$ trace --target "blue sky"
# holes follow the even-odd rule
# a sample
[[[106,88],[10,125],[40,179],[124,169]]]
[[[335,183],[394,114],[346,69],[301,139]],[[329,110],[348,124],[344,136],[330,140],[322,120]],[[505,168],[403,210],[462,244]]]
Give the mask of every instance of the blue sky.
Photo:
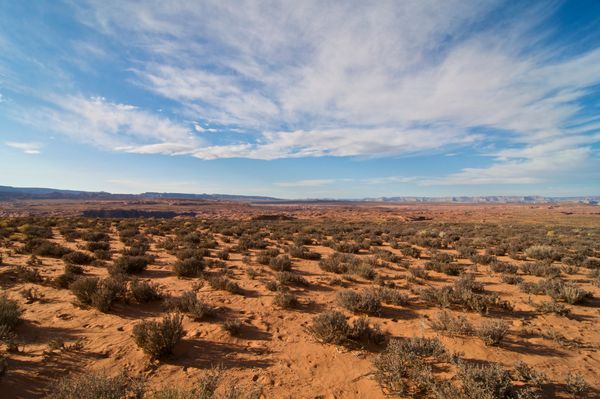
[[[491,1],[276,1],[47,1],[0,1],[0,185],[35,186],[133,193],[151,191],[269,195],[284,198],[479,195],[600,195],[600,2],[592,0],[511,2]]]

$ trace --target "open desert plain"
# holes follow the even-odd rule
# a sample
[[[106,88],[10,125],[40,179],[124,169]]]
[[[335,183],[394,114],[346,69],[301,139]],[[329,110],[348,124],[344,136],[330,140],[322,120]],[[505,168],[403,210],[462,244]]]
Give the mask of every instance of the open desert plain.
[[[5,398],[86,397],[96,389],[103,389],[105,397],[194,398],[381,398],[388,397],[485,398],[592,398],[600,396],[600,207],[574,204],[498,205],[456,204],[297,204],[275,205],[198,201],[95,201],[38,201],[8,201],[1,206],[0,325],[2,336],[0,391]],[[128,211],[171,212],[170,217],[127,217]],[[80,214],[94,210],[106,217],[84,217]]]

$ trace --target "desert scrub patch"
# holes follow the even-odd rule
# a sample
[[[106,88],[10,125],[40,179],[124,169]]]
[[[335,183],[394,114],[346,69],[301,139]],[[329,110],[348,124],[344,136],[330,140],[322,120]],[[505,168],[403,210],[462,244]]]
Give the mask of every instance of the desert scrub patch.
[[[336,252],[319,262],[319,265],[322,270],[339,274],[350,274],[359,276],[371,280],[377,276],[372,265],[361,260],[360,258],[350,254]]]
[[[474,328],[470,322],[462,315],[454,316],[445,310],[437,314],[430,322],[432,328],[437,331],[440,331],[449,335],[470,335],[474,332]]]
[[[16,301],[10,299],[4,295],[0,295],[0,330],[7,332],[13,331],[15,327],[19,324],[22,311]]]
[[[374,315],[380,314],[382,309],[380,298],[377,294],[372,291],[368,290],[360,292],[349,290],[337,292],[336,298],[339,304],[346,309],[356,313],[364,313]]]
[[[135,256],[123,255],[114,262],[109,269],[110,274],[133,274],[140,273],[145,270],[149,263],[149,259],[145,256]]]
[[[321,254],[315,252],[311,252],[310,250],[303,246],[293,245],[295,246],[290,246],[288,249],[290,256],[303,259],[310,260],[320,260],[321,258]]]
[[[240,319],[229,319],[222,323],[222,329],[227,332],[232,336],[238,337],[242,332],[243,324]]]
[[[153,359],[159,359],[168,355],[172,354],[176,344],[180,341],[184,334],[182,323],[182,316],[178,314],[166,315],[161,321],[143,321],[135,325],[133,329],[133,338],[135,343],[148,355]]]
[[[346,318],[341,312],[335,311],[328,311],[318,315],[313,319],[312,324],[306,329],[321,343],[349,346],[372,344],[380,345],[386,340],[378,325],[371,326],[366,318],[358,318],[352,325],[347,322]]]
[[[87,265],[93,262],[94,258],[86,253],[78,251],[73,251],[63,256],[62,259],[65,263],[70,264],[83,265]]]
[[[500,344],[500,343],[505,337],[508,334],[510,326],[507,322],[503,320],[497,319],[492,320],[484,319],[479,327],[476,331],[477,336],[483,340],[486,345],[495,346]]]
[[[210,286],[215,289],[227,291],[234,294],[243,294],[242,288],[234,281],[222,275],[215,275],[213,276],[208,276],[206,279]]]
[[[296,307],[299,303],[297,297],[293,293],[286,291],[278,291],[275,295],[273,299],[273,305],[283,309],[287,309]]]
[[[388,304],[399,306],[406,305],[409,301],[408,296],[397,289],[392,288],[388,287],[378,287],[372,289],[373,294],[379,298],[381,302]]]
[[[309,285],[308,281],[302,276],[296,273],[286,271],[282,272],[278,272],[276,276],[277,280],[280,284],[286,285],[290,285],[307,286]]]
[[[216,316],[217,310],[211,306],[199,300],[196,293],[193,291],[188,291],[177,297],[171,297],[167,299],[167,307],[172,310],[178,311],[184,313],[194,320],[197,321]]]
[[[126,285],[124,280],[118,277],[110,277],[103,279],[95,277],[80,277],[73,282],[70,286],[70,290],[74,294],[81,305],[91,306],[103,312],[108,312],[112,307],[115,302],[124,298],[126,291]]]
[[[449,357],[447,350],[437,338],[428,338],[415,337],[408,339],[391,338],[385,350],[376,357],[373,362],[375,369],[375,378],[388,394],[398,395],[423,396],[434,392],[437,385],[433,375],[433,367],[436,363],[447,362]]]
[[[101,373],[86,373],[84,374],[71,376],[62,379],[52,386],[51,392],[44,399],[111,399],[138,398],[142,398],[143,386],[141,381],[132,378],[124,374],[120,374],[114,377],[110,377]]]
[[[160,291],[159,284],[137,279],[133,279],[130,283],[129,287],[129,291],[132,298],[138,303],[145,303],[160,300],[163,296]]]
[[[176,261],[173,266],[173,270],[176,276],[180,278],[185,277],[196,277],[200,275],[204,269],[205,265],[203,258],[191,257]]]
[[[278,256],[271,258],[268,265],[271,269],[279,272],[290,271],[292,266],[292,263],[290,258],[286,255],[278,255]]]
[[[556,249],[551,246],[547,245],[534,245],[529,247],[525,251],[525,255],[530,258],[538,260],[559,261],[562,257],[562,253]]]

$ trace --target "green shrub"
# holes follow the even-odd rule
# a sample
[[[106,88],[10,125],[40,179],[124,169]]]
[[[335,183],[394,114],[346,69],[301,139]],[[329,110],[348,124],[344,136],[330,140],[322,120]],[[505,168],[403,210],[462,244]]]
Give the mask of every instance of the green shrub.
[[[172,353],[176,345],[184,335],[182,323],[182,316],[176,314],[165,316],[160,322],[156,321],[143,321],[135,325],[133,329],[133,337],[136,344],[148,355],[153,359],[159,359]]]
[[[112,307],[115,302],[124,298],[126,291],[125,281],[117,277],[112,277],[101,279],[94,277],[81,277],[74,281],[70,286],[72,292],[81,304],[91,306],[103,312],[108,312]]]

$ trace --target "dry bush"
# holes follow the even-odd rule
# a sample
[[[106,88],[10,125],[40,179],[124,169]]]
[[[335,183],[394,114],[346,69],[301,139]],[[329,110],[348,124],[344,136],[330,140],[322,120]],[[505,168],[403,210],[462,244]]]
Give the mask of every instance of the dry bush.
[[[226,321],[222,324],[222,328],[232,336],[239,336],[241,333],[243,327],[243,323],[238,319],[230,319]]]
[[[308,330],[319,342],[340,345],[350,346],[367,343],[382,344],[385,339],[378,326],[371,327],[366,318],[361,318],[356,320],[353,325],[348,324],[345,317],[341,312],[335,311],[329,311],[318,315],[314,318],[312,323]]]
[[[173,271],[177,277],[196,277],[200,275],[204,269],[205,265],[203,259],[194,257],[190,257],[182,260],[178,260],[173,266]]]
[[[543,262],[535,262],[531,263],[525,263],[520,266],[521,270],[524,274],[540,277],[552,278],[560,276],[561,272],[560,268],[556,266],[552,266],[551,264]]]
[[[167,299],[167,306],[169,309],[178,311],[186,314],[196,321],[202,320],[206,318],[213,317],[216,315],[216,309],[198,299],[196,293],[193,291],[187,291],[179,297],[172,297]]]
[[[545,374],[536,370],[523,361],[517,361],[514,366],[515,378],[517,380],[528,383],[531,383],[537,386],[546,383],[547,379]]]
[[[145,256],[135,256],[123,255],[117,259],[109,269],[110,274],[129,274],[140,273],[145,270],[149,263],[149,259]]]
[[[182,323],[182,316],[177,314],[165,316],[160,322],[156,321],[143,321],[135,325],[133,329],[133,337],[136,344],[148,355],[153,359],[158,359],[172,353],[175,346],[180,341],[184,334]]]
[[[376,315],[381,313],[381,302],[379,296],[375,293],[369,290],[361,292],[358,292],[350,290],[346,290],[338,292],[336,297],[339,304],[343,307],[353,312],[358,313],[374,314]]]
[[[0,330],[7,332],[13,331],[15,327],[19,324],[22,311],[16,301],[10,299],[3,295],[0,298]]]
[[[290,271],[292,266],[292,263],[290,259],[287,255],[279,255],[275,257],[274,257],[269,260],[269,267],[274,270],[279,272]]]
[[[17,279],[23,281],[31,283],[39,283],[43,281],[42,277],[38,270],[33,268],[27,267],[21,265],[17,265],[14,269]]]
[[[287,309],[292,308],[297,306],[299,302],[295,295],[289,292],[284,291],[280,291],[275,294],[273,301],[273,305],[279,307],[283,309]]]
[[[539,303],[534,303],[532,304],[538,312],[545,314],[552,313],[562,316],[568,316],[570,313],[570,309],[563,304],[552,300],[554,301],[543,301]]]
[[[497,261],[490,263],[490,270],[496,273],[516,274],[518,270],[518,266],[509,263]]]
[[[533,245],[525,250],[526,256],[533,259],[540,260],[556,261],[561,260],[562,256],[561,252],[550,246],[546,245]]]
[[[124,280],[118,277],[112,277],[101,279],[94,277],[81,277],[74,281],[70,286],[71,291],[76,297],[80,304],[94,307],[103,312],[108,312],[116,301],[124,299],[126,291],[126,285]]]
[[[565,379],[565,387],[567,391],[575,398],[579,398],[583,396],[589,388],[589,386],[585,380],[582,375],[577,372],[569,371]]]
[[[288,250],[290,254],[290,256],[303,259],[312,260],[320,260],[321,258],[321,254],[314,252],[312,252],[305,247],[303,246],[299,246],[295,245],[288,248]]]
[[[234,294],[241,294],[244,292],[239,285],[235,282],[224,276],[220,275],[211,276],[207,277],[207,281],[212,288],[220,290],[224,290]]]
[[[512,274],[502,274],[501,277],[501,281],[507,284],[513,285],[517,285],[522,283],[523,282],[523,278],[519,276]]]
[[[499,319],[493,320],[483,320],[480,326],[476,332],[477,336],[481,338],[486,345],[494,346],[499,344],[504,338],[508,333],[510,327],[508,323],[504,321]]]
[[[431,327],[435,330],[444,332],[451,335],[471,335],[474,331],[474,329],[470,322],[463,316],[452,316],[448,311],[439,312],[431,322]]]
[[[448,353],[440,341],[436,338],[421,338],[415,337],[407,340],[395,338],[390,340],[385,350],[374,359],[375,377],[387,393],[402,396],[408,395],[413,396],[426,396],[435,392],[437,385],[432,373],[432,365],[439,362],[446,362],[448,358]]]
[[[136,279],[135,279],[130,282],[129,290],[133,299],[138,303],[145,303],[162,299],[162,295],[160,292],[158,284]]]
[[[366,279],[372,280],[376,275],[372,265],[363,261],[358,257],[348,254],[336,252],[319,262],[319,265],[322,270],[339,274],[344,274],[346,273],[360,276]]]
[[[388,304],[399,306],[406,305],[409,301],[407,295],[396,289],[387,287],[378,287],[372,289],[372,292],[379,298],[381,302]]]
[[[56,258],[60,258],[67,254],[71,252],[71,250],[65,247],[47,240],[46,239],[34,238],[26,242],[24,246],[19,249],[19,252],[41,256]]]
[[[459,363],[459,370],[457,375],[462,384],[462,398],[467,399],[514,399],[516,396],[516,391],[511,379],[509,371],[494,363],[480,365],[463,362]]]
[[[94,258],[88,254],[78,251],[73,251],[63,256],[62,259],[65,263],[70,264],[83,265],[87,265],[93,262]]]
[[[298,274],[287,271],[282,272],[278,272],[276,277],[278,282],[285,285],[289,285],[308,286],[309,284],[307,280],[302,276]]]
[[[135,398],[141,398],[143,388],[140,381],[132,379],[124,374],[120,374],[114,377],[110,377],[104,374],[98,373],[87,373],[62,379],[51,388],[51,393],[44,398],[47,399],[112,399]]]

